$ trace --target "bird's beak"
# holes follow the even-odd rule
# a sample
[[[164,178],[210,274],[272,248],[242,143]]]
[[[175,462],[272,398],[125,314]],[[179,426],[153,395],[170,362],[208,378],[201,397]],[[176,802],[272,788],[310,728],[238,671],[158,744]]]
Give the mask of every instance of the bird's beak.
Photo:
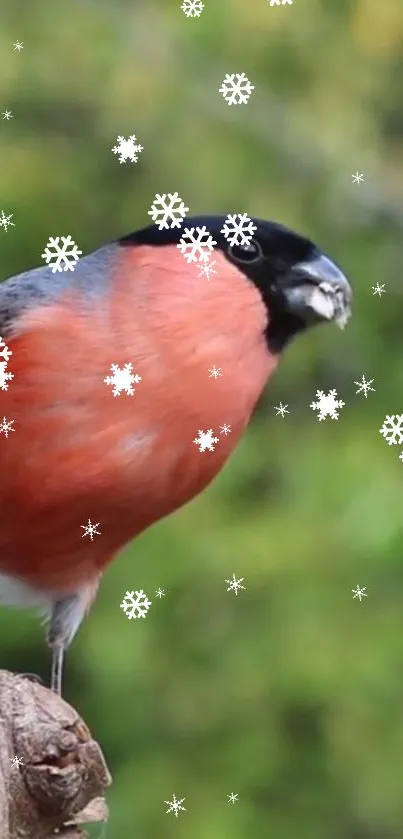
[[[323,254],[318,254],[313,259],[303,263],[297,263],[292,269],[284,287],[283,292],[287,309],[307,323],[311,323],[323,321],[335,321],[340,328],[344,328],[351,314],[352,291],[347,279],[335,263]]]

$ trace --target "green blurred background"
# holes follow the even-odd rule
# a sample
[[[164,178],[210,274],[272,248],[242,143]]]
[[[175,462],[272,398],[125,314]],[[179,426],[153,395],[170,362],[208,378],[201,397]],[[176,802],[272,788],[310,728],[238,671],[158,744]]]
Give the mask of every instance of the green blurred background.
[[[320,328],[291,345],[260,403],[247,434],[219,478],[202,496],[137,539],[106,572],[96,604],[66,658],[65,697],[77,708],[103,746],[114,778],[106,838],[197,839],[400,839],[403,835],[403,603],[402,462],[378,432],[385,416],[403,409],[401,241],[403,225],[403,9],[401,0],[295,0],[293,7],[269,7],[267,0],[207,0],[200,19],[185,18],[178,1],[2,0],[0,34],[0,111],[12,110],[13,120],[0,122],[0,210],[14,214],[15,227],[0,231],[1,278],[42,263],[40,255],[50,235],[70,234],[84,252],[148,223],[148,211],[156,193],[178,191],[193,213],[243,212],[280,221],[309,236],[341,264],[355,288],[355,314],[345,332]],[[0,609],[0,666],[49,676],[49,657],[38,620],[29,613]],[[229,107],[218,92],[226,72],[245,72],[256,88],[247,106]],[[338,422],[319,422],[309,406],[317,389],[335,388],[345,403]],[[153,602],[146,620],[128,621],[119,606],[126,590],[143,589]],[[118,135],[134,134],[145,148],[136,165],[121,165],[111,151]],[[177,818],[165,812],[174,792],[188,810]],[[357,395],[354,380],[374,377],[375,393]],[[223,581],[234,573],[246,588],[236,596]],[[283,420],[273,410],[281,399],[291,411]],[[361,603],[350,591],[358,584],[367,588]],[[372,285],[385,282],[386,295],[373,297]],[[365,182],[353,185],[351,175],[359,170]],[[234,805],[226,800],[232,791],[240,797]],[[153,594],[159,586],[166,591],[161,601]],[[18,39],[25,44],[21,53],[12,48]]]

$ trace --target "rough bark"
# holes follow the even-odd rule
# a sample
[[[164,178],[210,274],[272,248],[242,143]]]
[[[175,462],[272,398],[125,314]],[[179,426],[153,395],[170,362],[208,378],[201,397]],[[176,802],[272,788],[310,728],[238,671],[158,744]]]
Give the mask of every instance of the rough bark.
[[[20,676],[0,670],[0,839],[50,839],[56,837],[67,839],[85,839],[87,834],[80,825],[107,820],[108,810],[102,795],[112,780],[99,745],[92,739],[88,728],[72,707],[59,697],[43,686]]]

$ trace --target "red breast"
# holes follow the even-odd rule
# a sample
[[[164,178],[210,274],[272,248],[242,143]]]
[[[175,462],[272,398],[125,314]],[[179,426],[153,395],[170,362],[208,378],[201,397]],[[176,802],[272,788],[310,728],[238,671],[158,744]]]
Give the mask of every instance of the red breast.
[[[13,337],[6,341],[13,354],[9,366],[15,376],[6,392],[0,390],[0,414],[13,419],[15,432],[1,443],[0,522],[0,565],[3,571],[17,575],[42,588],[74,589],[113,557],[131,538],[199,493],[224,465],[243,431],[268,376],[277,364],[277,355],[269,355],[264,337],[268,316],[259,291],[220,253],[214,254],[217,273],[209,282],[197,276],[197,267],[187,264],[174,245],[164,248],[164,261],[158,248],[146,245],[117,250],[113,276],[107,288],[89,304],[79,293],[68,290],[54,303],[29,309],[20,317]],[[113,396],[111,387],[104,383],[113,363],[122,368],[129,362],[141,379],[132,395]],[[200,452],[193,439],[210,428],[219,439],[214,451]],[[100,536],[83,538],[80,526],[88,521],[99,522]],[[222,375],[214,379],[208,373],[213,367],[221,368]],[[227,435],[219,432],[224,423],[232,429]]]

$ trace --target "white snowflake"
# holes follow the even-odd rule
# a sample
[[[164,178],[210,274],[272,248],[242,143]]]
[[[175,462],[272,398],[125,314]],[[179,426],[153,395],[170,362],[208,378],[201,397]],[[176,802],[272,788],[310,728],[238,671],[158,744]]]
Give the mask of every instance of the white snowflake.
[[[155,592],[157,597],[162,598],[164,595],[165,597],[165,591],[159,588],[159,589],[155,590],[157,591]]]
[[[184,228],[184,232],[177,246],[180,251],[183,255],[188,264],[203,259],[207,252],[211,252],[217,243],[207,230],[206,226],[198,227]]]
[[[18,768],[21,765],[25,765],[22,759],[17,756],[15,756],[12,760],[10,757],[11,765]]]
[[[216,368],[214,365],[212,368],[208,370],[210,379],[211,378],[217,378],[221,376],[222,376],[222,371],[221,373],[222,368]]]
[[[376,392],[376,389],[372,388],[371,385],[374,381],[374,379],[367,381],[364,375],[362,375],[362,380],[353,382],[358,386],[357,394],[363,392],[367,399],[368,391]]]
[[[355,599],[357,597],[358,597],[361,603],[362,597],[367,596],[366,592],[365,594],[366,587],[361,588],[357,585],[356,589],[351,590]]]
[[[234,573],[233,576],[232,580],[230,580],[226,579],[225,582],[229,584],[227,591],[234,590],[237,597],[238,590],[242,589],[245,590],[245,587],[241,585],[245,578],[240,578],[238,581],[235,577]]]
[[[244,73],[237,73],[235,74],[226,74],[219,91],[228,104],[231,105],[246,104],[248,101],[250,96],[254,89],[254,87]]]
[[[270,6],[288,5],[292,5],[293,4],[293,0],[282,0],[281,4],[280,1],[281,0],[270,0]]]
[[[364,181],[364,178],[362,172],[360,175],[357,170],[356,174],[351,176],[352,178],[352,182],[354,183],[358,183],[358,184],[362,181]]]
[[[184,13],[188,17],[200,17],[201,14],[204,8],[204,4],[199,0],[183,0],[181,7]]]
[[[165,812],[167,813],[174,812],[175,816],[178,817],[179,811],[186,811],[186,807],[185,809],[182,805],[181,807],[183,801],[186,799],[184,798],[177,800],[175,794],[173,796],[173,800],[172,802],[168,801],[163,802],[169,805],[169,809]]]
[[[313,402],[309,405],[313,410],[317,410],[319,413],[318,420],[320,421],[324,420],[328,416],[333,419],[337,420],[339,416],[337,408],[341,408],[346,404],[342,401],[337,399],[337,394],[335,388],[325,395],[324,392],[319,390],[316,392],[317,402]]]
[[[198,437],[193,440],[194,443],[199,446],[199,452],[205,452],[207,448],[210,451],[214,451],[214,447],[213,443],[219,442],[219,438],[212,436],[214,432],[210,428],[206,433],[199,429],[198,432]]]
[[[220,433],[226,435],[231,432],[231,426],[224,424],[221,426],[220,427]]]
[[[122,369],[118,365],[114,364],[111,365],[112,376],[107,376],[103,381],[108,385],[113,385],[113,397],[119,396],[123,391],[130,396],[134,395],[135,390],[132,385],[134,383],[138,383],[142,381],[142,377],[137,374],[132,374],[133,367],[131,363],[126,363]]]
[[[385,284],[380,285],[378,282],[376,285],[372,287],[373,292],[373,296],[377,294],[379,296],[380,296],[384,293],[386,293]]]
[[[6,364],[9,360],[12,354],[12,351],[11,351],[3,340],[1,336],[0,337],[0,357],[2,357],[4,362],[0,362]]]
[[[11,213],[11,214],[7,216],[5,215],[3,210],[1,211],[0,222],[0,227],[1,227],[5,228],[4,229],[6,233],[7,231],[8,226],[15,226],[15,224],[11,221],[10,220],[13,216],[15,214]]]
[[[249,245],[257,226],[252,222],[248,214],[244,213],[242,214],[228,214],[225,220],[224,226],[221,230],[228,242],[230,246],[239,245]]]
[[[8,119],[13,118],[12,112],[7,110],[4,112],[2,112],[2,115],[3,119],[10,120]]]
[[[5,437],[8,438],[8,436],[9,432],[14,431],[16,430],[12,428],[13,423],[14,425],[14,420],[8,421],[7,422],[6,417],[2,417],[4,418],[0,424],[0,433],[4,433]]]
[[[159,230],[173,228],[179,228],[182,224],[187,212],[189,211],[189,207],[186,207],[177,192],[173,194],[168,193],[168,201],[166,200],[167,194],[156,194],[155,199],[148,214],[151,216],[153,221],[157,226]]]
[[[379,430],[388,443],[388,445],[397,445],[403,443],[403,414],[399,415],[387,415],[382,426]]]
[[[45,249],[41,255],[45,260],[46,264],[53,266],[52,273],[60,272],[69,270],[74,271],[76,265],[82,252],[75,243],[70,235],[58,237],[50,237]],[[60,239],[62,240],[62,245],[59,245]]]
[[[279,406],[275,406],[276,414],[277,415],[281,415],[282,418],[284,418],[286,412],[288,414],[290,413],[288,410],[288,405],[282,406],[284,405],[280,402]]]
[[[213,274],[218,274],[217,270],[215,270],[216,260],[211,260],[209,255],[205,255],[199,260],[200,270],[198,274],[198,278],[204,276],[209,281]]]
[[[7,366],[6,363],[0,363],[0,389],[4,391],[8,390],[8,381],[14,378],[14,374],[6,371]]]
[[[127,140],[122,136],[117,136],[117,141],[118,145],[112,148],[113,153],[119,155],[119,162],[122,163],[128,160],[134,163],[138,161],[138,153],[143,152],[143,146],[136,144],[136,139],[135,135],[131,135]]]
[[[21,50],[25,47],[24,46],[23,42],[20,42],[18,41],[13,44],[14,48],[14,50],[20,51]]]
[[[99,526],[100,522],[94,525],[92,524],[90,519],[88,519],[88,524],[84,526],[80,526],[83,530],[84,528],[84,533],[82,534],[82,538],[83,538],[88,535],[90,536],[91,540],[92,541],[93,541],[94,535],[101,535],[101,534],[97,529]]]
[[[238,799],[238,794],[237,794],[232,793],[227,795],[228,801],[228,803],[235,803]]]
[[[149,609],[152,604],[148,599],[143,590],[127,592],[120,606],[122,608],[129,620],[140,618],[145,618]]]

